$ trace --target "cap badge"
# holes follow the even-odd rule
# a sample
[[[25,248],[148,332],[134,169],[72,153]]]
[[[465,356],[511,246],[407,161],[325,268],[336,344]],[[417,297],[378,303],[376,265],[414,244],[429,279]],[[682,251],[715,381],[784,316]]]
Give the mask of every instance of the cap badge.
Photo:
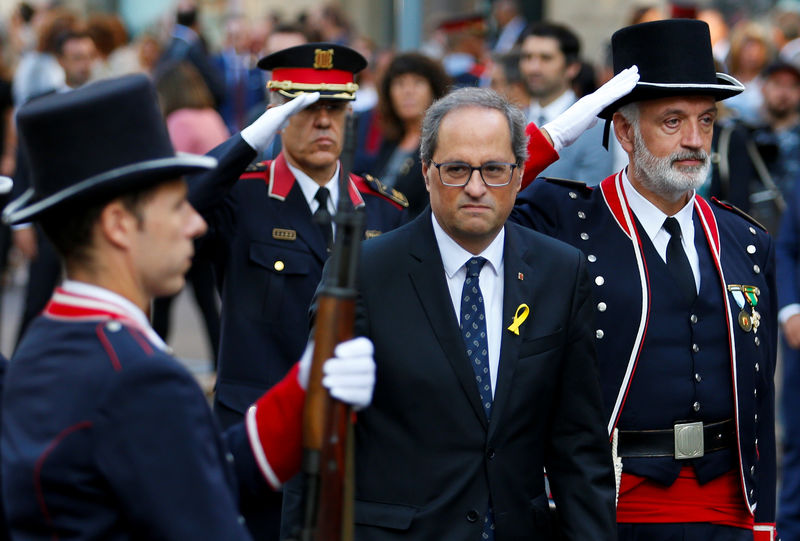
[[[315,69],[333,69],[333,59],[334,51],[331,47],[331,49],[315,49],[315,53],[313,67]]]

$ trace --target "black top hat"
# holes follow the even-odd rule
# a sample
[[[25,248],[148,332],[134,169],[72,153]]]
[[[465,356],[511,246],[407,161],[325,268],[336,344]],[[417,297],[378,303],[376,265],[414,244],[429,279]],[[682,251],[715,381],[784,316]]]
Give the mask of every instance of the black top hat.
[[[615,74],[635,64],[638,66],[640,79],[632,91],[603,110],[599,116],[608,119],[622,106],[632,102],[674,96],[709,95],[720,101],[744,91],[744,86],[734,78],[724,73],[717,73],[714,64],[708,26],[705,22],[688,19],[669,19],[624,27],[613,34],[611,42]]]
[[[30,102],[20,109],[17,116],[20,143],[29,165],[32,187],[3,210],[3,220],[9,224],[29,221],[52,209],[81,200],[110,198],[193,172],[212,169],[216,166],[216,158],[186,154],[176,155],[171,144],[152,84],[145,75],[131,75],[97,82],[73,91],[48,95]]]
[[[354,100],[358,86],[354,81],[354,75],[366,67],[367,61],[360,53],[348,47],[332,43],[310,43],[280,50],[259,60],[258,67],[265,70],[272,70],[271,79],[267,84],[267,88],[290,98],[308,92],[320,92],[322,99]]]

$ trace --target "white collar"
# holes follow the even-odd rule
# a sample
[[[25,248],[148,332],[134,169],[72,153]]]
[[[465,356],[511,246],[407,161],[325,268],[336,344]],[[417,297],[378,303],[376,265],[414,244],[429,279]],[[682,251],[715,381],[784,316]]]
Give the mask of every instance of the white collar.
[[[91,303],[91,300],[101,301],[105,305],[103,309],[118,313],[134,323],[146,336],[150,342],[162,351],[170,351],[169,347],[153,329],[148,318],[142,310],[128,299],[103,287],[79,281],[66,279],[59,288],[66,293],[85,298]]]
[[[650,239],[654,238],[662,228],[665,220],[668,216],[647,199],[634,188],[627,175],[627,167],[622,171],[622,179],[629,206],[641,224]],[[677,212],[674,216],[678,221],[683,232],[694,231],[693,220],[694,193],[687,204]]]
[[[552,102],[546,106],[541,106],[537,101],[533,100],[530,106],[530,114],[529,119],[535,122],[541,114],[544,116],[546,122],[552,121],[559,115],[568,109],[576,100],[576,96],[571,89],[567,89],[566,91]]]
[[[438,245],[446,275],[450,280],[461,269],[468,260],[475,256],[456,243],[443,229],[438,222],[435,216],[431,212],[431,216],[435,237]],[[496,276],[498,274],[503,258],[503,253],[505,229],[503,227],[487,248],[477,255],[486,258]]]
[[[315,201],[314,197],[321,186],[308,175],[298,168],[290,164],[287,159],[286,163],[298,183],[309,206],[312,207],[312,201]],[[332,210],[335,211],[338,202],[339,192],[339,186],[338,182],[340,166],[338,160],[336,169],[332,177],[324,186],[328,189],[330,194],[329,203],[329,208],[332,204]]]

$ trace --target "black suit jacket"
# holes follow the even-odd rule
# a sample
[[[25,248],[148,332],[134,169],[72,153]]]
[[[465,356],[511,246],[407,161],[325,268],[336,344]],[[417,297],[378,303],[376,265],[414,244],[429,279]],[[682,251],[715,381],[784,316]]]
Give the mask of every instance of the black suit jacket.
[[[433,231],[429,210],[404,227],[366,242],[361,255],[357,333],[372,338],[376,348],[377,380],[372,406],[360,413],[356,429],[356,540],[478,540],[490,495],[495,515],[497,541],[551,539],[543,472],[546,467],[566,539],[599,541],[616,539],[613,473],[595,360],[590,290],[584,257],[574,248],[514,224],[507,224],[504,252],[503,334],[492,420],[487,422],[446,284],[442,261]],[[515,335],[508,329],[519,304],[528,304],[531,313]]]

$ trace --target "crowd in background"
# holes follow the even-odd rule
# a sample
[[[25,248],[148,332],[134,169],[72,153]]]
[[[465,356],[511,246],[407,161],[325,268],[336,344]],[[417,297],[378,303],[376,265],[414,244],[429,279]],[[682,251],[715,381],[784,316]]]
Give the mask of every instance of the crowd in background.
[[[408,196],[411,216],[420,213],[428,203],[418,154],[421,116],[430,104],[454,86],[489,86],[512,99],[538,125],[612,77],[609,54],[599,63],[589,61],[580,47],[580,36],[566,26],[542,24],[533,35],[557,37],[567,62],[563,67],[545,67],[541,51],[521,42],[528,24],[515,0],[494,0],[490,15],[462,14],[442,20],[418,52],[400,52],[381,48],[357,30],[337,3],[321,4],[291,20],[272,15],[256,21],[234,13],[225,18],[224,44],[212,49],[204,37],[203,17],[194,3],[182,1],[168,27],[130,37],[121,18],[113,13],[78,14],[61,7],[36,7],[21,1],[7,23],[0,58],[0,173],[18,179],[15,194],[25,187],[23,157],[17,154],[14,121],[14,109],[37,96],[78,87],[94,80],[136,72],[148,73],[155,80],[170,135],[177,150],[203,153],[253,121],[267,107],[266,84],[269,74],[255,65],[259,58],[282,48],[315,40],[351,45],[370,61],[358,78],[359,90],[352,108],[358,119],[358,142],[354,172],[371,175]],[[745,83],[746,91],[722,104],[712,152],[713,168],[702,194],[727,200],[758,218],[774,233],[800,170],[800,11],[775,8],[766,18],[727,21],[719,10],[652,7],[634,8],[626,24],[677,16],[697,17],[709,23],[715,57],[720,70]],[[58,278],[58,265],[33,228],[4,232],[0,254],[24,261],[49,260],[31,271],[36,291],[29,291],[20,331],[43,306]],[[587,174],[574,166],[591,151],[598,156],[584,165],[596,183],[620,167],[625,157],[612,138],[610,151],[601,150],[599,132],[590,131],[574,147],[575,157],[565,156],[554,167],[574,167],[543,172],[549,176],[587,179]],[[210,271],[197,269],[191,276],[206,324],[211,350],[216,352],[219,332]],[[169,327],[169,301],[156,307],[155,328],[166,337]],[[271,158],[279,151],[279,140],[262,158]]]
[[[99,79],[136,72],[148,73],[155,81],[170,135],[176,150],[203,153],[257,118],[267,106],[266,87],[269,73],[255,66],[259,58],[286,47],[316,40],[351,45],[370,61],[358,78],[359,90],[352,108],[358,119],[358,141],[354,172],[373,175],[408,197],[412,217],[428,204],[419,161],[420,122],[428,105],[456,86],[488,86],[505,95],[526,112],[528,119],[540,125],[613,76],[608,53],[601,62],[591,62],[580,48],[580,36],[566,26],[542,24],[533,35],[556,37],[566,58],[564,66],[546,67],[542,51],[521,42],[528,24],[515,0],[494,0],[490,14],[462,14],[442,20],[419,51],[404,52],[382,49],[356,29],[337,3],[321,4],[290,20],[273,15],[256,20],[232,12],[225,20],[224,44],[212,49],[204,37],[203,16],[194,2],[181,1],[168,26],[130,37],[120,16],[112,13],[77,14],[61,7],[36,7],[24,2],[18,3],[7,25],[0,51],[0,174],[18,179],[15,195],[26,187],[23,158],[17,153],[14,120],[15,108],[46,93],[64,91]],[[730,74],[746,85],[746,91],[722,105],[712,156],[713,168],[702,194],[727,200],[758,218],[774,233],[800,170],[800,11],[776,8],[766,17],[728,21],[715,9],[692,10],[646,6],[632,10],[627,24],[676,16],[694,16],[709,23],[718,70]],[[0,251],[3,262],[10,253],[14,264],[32,261],[26,305],[19,333],[42,308],[59,277],[58,262],[33,227],[4,231]],[[577,142],[545,176],[600,180],[620,168],[626,158],[612,137],[610,151],[601,148],[599,126]],[[211,351],[218,350],[219,323],[210,269],[194,269],[190,277],[204,317]],[[155,327],[165,338],[169,331],[169,299],[157,305],[154,315]],[[279,152],[279,139],[260,159],[269,159]]]

